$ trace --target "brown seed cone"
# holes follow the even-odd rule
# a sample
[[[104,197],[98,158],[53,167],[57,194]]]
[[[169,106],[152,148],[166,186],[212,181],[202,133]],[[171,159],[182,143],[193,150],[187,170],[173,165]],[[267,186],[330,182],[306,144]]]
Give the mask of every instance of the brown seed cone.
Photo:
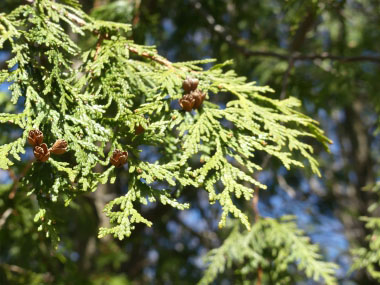
[[[33,151],[34,155],[38,161],[45,162],[49,159],[50,155],[50,151],[48,149],[47,145],[44,143],[39,146],[35,146]]]
[[[190,94],[185,94],[179,101],[179,103],[182,109],[188,112],[189,112],[193,109],[195,101],[194,97]]]
[[[199,90],[196,90],[190,93],[192,95],[195,100],[193,108],[195,109],[199,109],[201,106],[204,100],[205,100],[206,94]]]
[[[50,149],[50,152],[57,155],[65,153],[67,149],[67,143],[64,139],[60,139],[56,141]]]
[[[182,84],[182,88],[184,89],[185,93],[190,93],[192,91],[196,90],[198,86],[199,82],[199,80],[195,78],[186,78],[186,80],[184,80]]]
[[[29,131],[28,138],[28,140],[29,144],[33,146],[33,147],[41,145],[43,141],[43,134],[40,130],[36,129],[37,130],[33,130]]]
[[[140,125],[139,125],[135,127],[135,134],[138,135],[144,132],[146,130]]]
[[[123,151],[116,149],[113,153],[110,159],[111,164],[115,166],[116,167],[120,167],[126,163],[128,157],[128,153],[125,151]]]

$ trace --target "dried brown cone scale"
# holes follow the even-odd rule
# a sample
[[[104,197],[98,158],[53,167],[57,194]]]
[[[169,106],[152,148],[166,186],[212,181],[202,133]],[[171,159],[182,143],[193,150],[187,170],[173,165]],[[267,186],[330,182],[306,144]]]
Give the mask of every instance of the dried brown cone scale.
[[[199,80],[195,78],[187,78],[183,81],[182,86],[183,90],[184,88],[185,93],[190,93],[192,91],[196,90],[198,86],[199,82]]]
[[[140,125],[139,125],[135,127],[135,134],[137,135],[141,134],[145,131],[144,127],[143,127]]]
[[[44,137],[42,132],[40,130],[36,129],[37,130],[33,130],[29,131],[28,138],[28,143],[34,147],[36,146],[40,146],[42,144],[43,140]]]
[[[179,103],[182,109],[188,112],[189,112],[193,109],[195,101],[194,97],[190,94],[185,94],[179,101]]]
[[[35,146],[33,152],[36,159],[41,162],[45,162],[49,159],[50,155],[50,152],[46,144],[44,143],[39,146]]]
[[[206,94],[199,90],[196,90],[190,93],[190,95],[192,95],[195,100],[193,108],[195,109],[199,109],[201,106],[204,100],[205,100]]]
[[[116,149],[113,153],[110,159],[111,164],[118,168],[119,167],[120,167],[126,163],[128,157],[128,153],[125,151],[123,151]]]
[[[51,153],[59,155],[65,153],[67,149],[67,143],[64,139],[60,139],[56,141],[50,149],[50,151]]]

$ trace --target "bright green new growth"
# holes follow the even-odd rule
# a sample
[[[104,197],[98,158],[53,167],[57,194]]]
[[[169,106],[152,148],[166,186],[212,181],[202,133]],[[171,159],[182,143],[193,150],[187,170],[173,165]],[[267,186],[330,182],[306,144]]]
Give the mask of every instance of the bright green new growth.
[[[236,204],[236,199],[252,199],[254,186],[267,188],[253,177],[262,167],[253,161],[258,154],[275,156],[288,169],[293,166],[303,167],[305,160],[309,162],[314,173],[319,175],[317,162],[312,156],[313,148],[303,140],[308,137],[314,138],[326,145],[328,141],[314,121],[296,110],[301,104],[297,99],[274,100],[264,94],[273,91],[267,87],[259,87],[230,71],[224,72],[230,61],[205,70],[198,65],[213,62],[209,60],[190,62],[172,63],[158,55],[154,48],[135,44],[126,38],[131,29],[129,25],[94,20],[82,12],[75,0],[59,1],[39,0],[30,5],[21,6],[9,15],[0,15],[0,46],[10,44],[13,56],[8,62],[9,70],[0,70],[0,82],[11,82],[12,101],[15,105],[21,96],[25,98],[24,109],[20,114],[8,113],[0,114],[0,122],[16,124],[22,131],[20,138],[0,147],[0,168],[7,169],[13,164],[12,159],[20,160],[19,153],[25,153],[27,135],[30,130],[39,128],[43,132],[48,146],[61,137],[68,142],[68,153],[59,157],[52,157],[45,163],[34,163],[23,183],[37,198],[40,208],[34,220],[42,224],[40,228],[57,244],[60,235],[55,230],[54,203],[64,202],[67,206],[72,199],[84,192],[95,191],[99,184],[114,183],[117,173],[108,160],[115,149],[128,151],[128,188],[125,195],[110,201],[104,210],[113,227],[100,229],[99,238],[109,234],[120,239],[130,236],[136,223],[152,224],[138,212],[138,205],[150,202],[160,202],[182,210],[190,206],[177,201],[177,196],[189,186],[208,191],[210,203],[219,202],[222,207],[220,227],[224,226],[230,213],[249,229],[250,223],[247,216]],[[332,267],[320,263],[315,247],[308,244],[293,224],[264,220],[254,225],[251,235],[258,235],[262,229],[290,230],[299,246],[296,253],[303,253],[302,248],[311,250],[313,259],[303,258],[298,267],[313,266],[306,274],[317,279],[321,276],[329,283]],[[196,77],[200,80],[199,88],[208,94],[201,110],[188,113],[175,107],[176,101],[183,96],[182,83],[186,77]],[[141,161],[138,146],[149,145],[157,148],[161,158],[155,163]],[[219,93],[228,93],[235,98],[222,107],[211,102]],[[67,26],[71,34],[88,40],[89,49],[84,50],[73,41],[62,25]],[[289,251],[291,245],[273,235],[273,242]],[[146,131],[142,134],[135,134],[136,126],[142,126]],[[295,262],[296,257],[290,254],[288,262]],[[196,166],[200,160],[203,166]]]

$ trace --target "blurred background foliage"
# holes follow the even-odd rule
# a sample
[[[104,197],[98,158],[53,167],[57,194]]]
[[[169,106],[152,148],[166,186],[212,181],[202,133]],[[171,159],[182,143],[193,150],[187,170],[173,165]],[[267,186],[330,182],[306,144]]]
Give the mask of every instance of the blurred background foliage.
[[[318,178],[302,170],[287,171],[274,160],[270,160],[267,170],[260,174],[259,179],[269,186],[269,190],[260,192],[259,209],[262,216],[276,217],[291,214],[298,216],[298,224],[322,249],[327,259],[341,265],[337,274],[340,284],[378,284],[369,271],[362,268],[369,265],[362,260],[353,258],[352,250],[360,247],[362,258],[369,249],[377,257],[379,249],[371,245],[377,236],[360,216],[379,216],[375,205],[369,212],[368,207],[380,199],[371,191],[363,191],[364,186],[371,190],[379,175],[380,141],[377,130],[380,109],[379,81],[380,47],[380,6],[378,0],[266,0],[177,1],[161,0],[81,0],[84,10],[96,18],[134,24],[131,36],[138,44],[155,44],[161,54],[173,61],[215,58],[219,61],[233,59],[235,71],[262,85],[270,85],[275,91],[273,98],[298,97],[303,103],[303,112],[320,122],[327,134],[334,142],[328,154],[320,145],[315,145],[315,154],[321,165],[322,178]],[[200,280],[205,266],[201,258],[210,250],[221,245],[229,230],[218,230],[217,223],[220,211],[217,206],[210,209],[204,192],[187,191],[185,199],[191,201],[194,207],[181,213],[174,209],[160,205],[152,205],[142,209],[146,217],[154,223],[154,228],[138,226],[130,238],[123,241],[96,237],[98,227],[106,225],[107,221],[101,211],[105,203],[121,192],[125,179],[121,176],[115,185],[102,186],[94,193],[82,196],[69,207],[60,209],[62,217],[73,217],[65,224],[60,225],[61,245],[57,252],[53,251],[32,220],[38,206],[17,188],[18,181],[29,169],[32,156],[29,149],[21,163],[17,163],[10,172],[0,172],[0,283],[27,284],[193,284]],[[10,105],[7,85],[0,87],[0,111],[17,111],[17,106]],[[239,281],[237,268],[232,267],[219,277],[217,284],[232,284]],[[18,132],[6,125],[1,125],[0,144],[5,143]],[[8,12],[26,1],[4,0],[0,2],[0,12]],[[0,54],[0,67],[9,56],[4,49]],[[371,265],[374,271],[379,270],[379,264]],[[147,152],[146,157],[154,156],[155,152]],[[227,98],[219,96],[221,105]]]

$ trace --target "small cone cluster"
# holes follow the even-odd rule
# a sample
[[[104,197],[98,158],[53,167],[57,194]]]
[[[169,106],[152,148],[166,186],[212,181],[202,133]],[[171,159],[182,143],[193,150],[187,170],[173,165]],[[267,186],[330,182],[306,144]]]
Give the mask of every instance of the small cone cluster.
[[[188,112],[192,111],[194,109],[199,109],[201,106],[204,100],[205,100],[206,94],[201,91],[202,90],[197,89],[199,83],[198,79],[192,78],[187,78],[185,79],[182,85],[183,90],[184,89],[185,93],[181,99],[180,98],[179,103],[182,109]]]
[[[50,155],[50,152],[47,147],[46,143],[43,143],[39,146],[35,146],[33,150],[34,155],[37,160],[41,162],[45,162],[49,159]]]
[[[36,159],[41,162],[46,162],[49,158],[51,153],[54,154],[62,154],[66,152],[67,148],[67,143],[65,140],[61,139],[57,140],[49,150],[46,144],[47,143],[43,143],[43,137],[44,139],[43,133],[39,130],[31,130],[28,135],[28,140],[29,144],[33,146],[33,152]]]
[[[111,164],[118,168],[122,166],[126,163],[128,156],[128,152],[117,149],[113,152],[113,153],[110,159]]]

